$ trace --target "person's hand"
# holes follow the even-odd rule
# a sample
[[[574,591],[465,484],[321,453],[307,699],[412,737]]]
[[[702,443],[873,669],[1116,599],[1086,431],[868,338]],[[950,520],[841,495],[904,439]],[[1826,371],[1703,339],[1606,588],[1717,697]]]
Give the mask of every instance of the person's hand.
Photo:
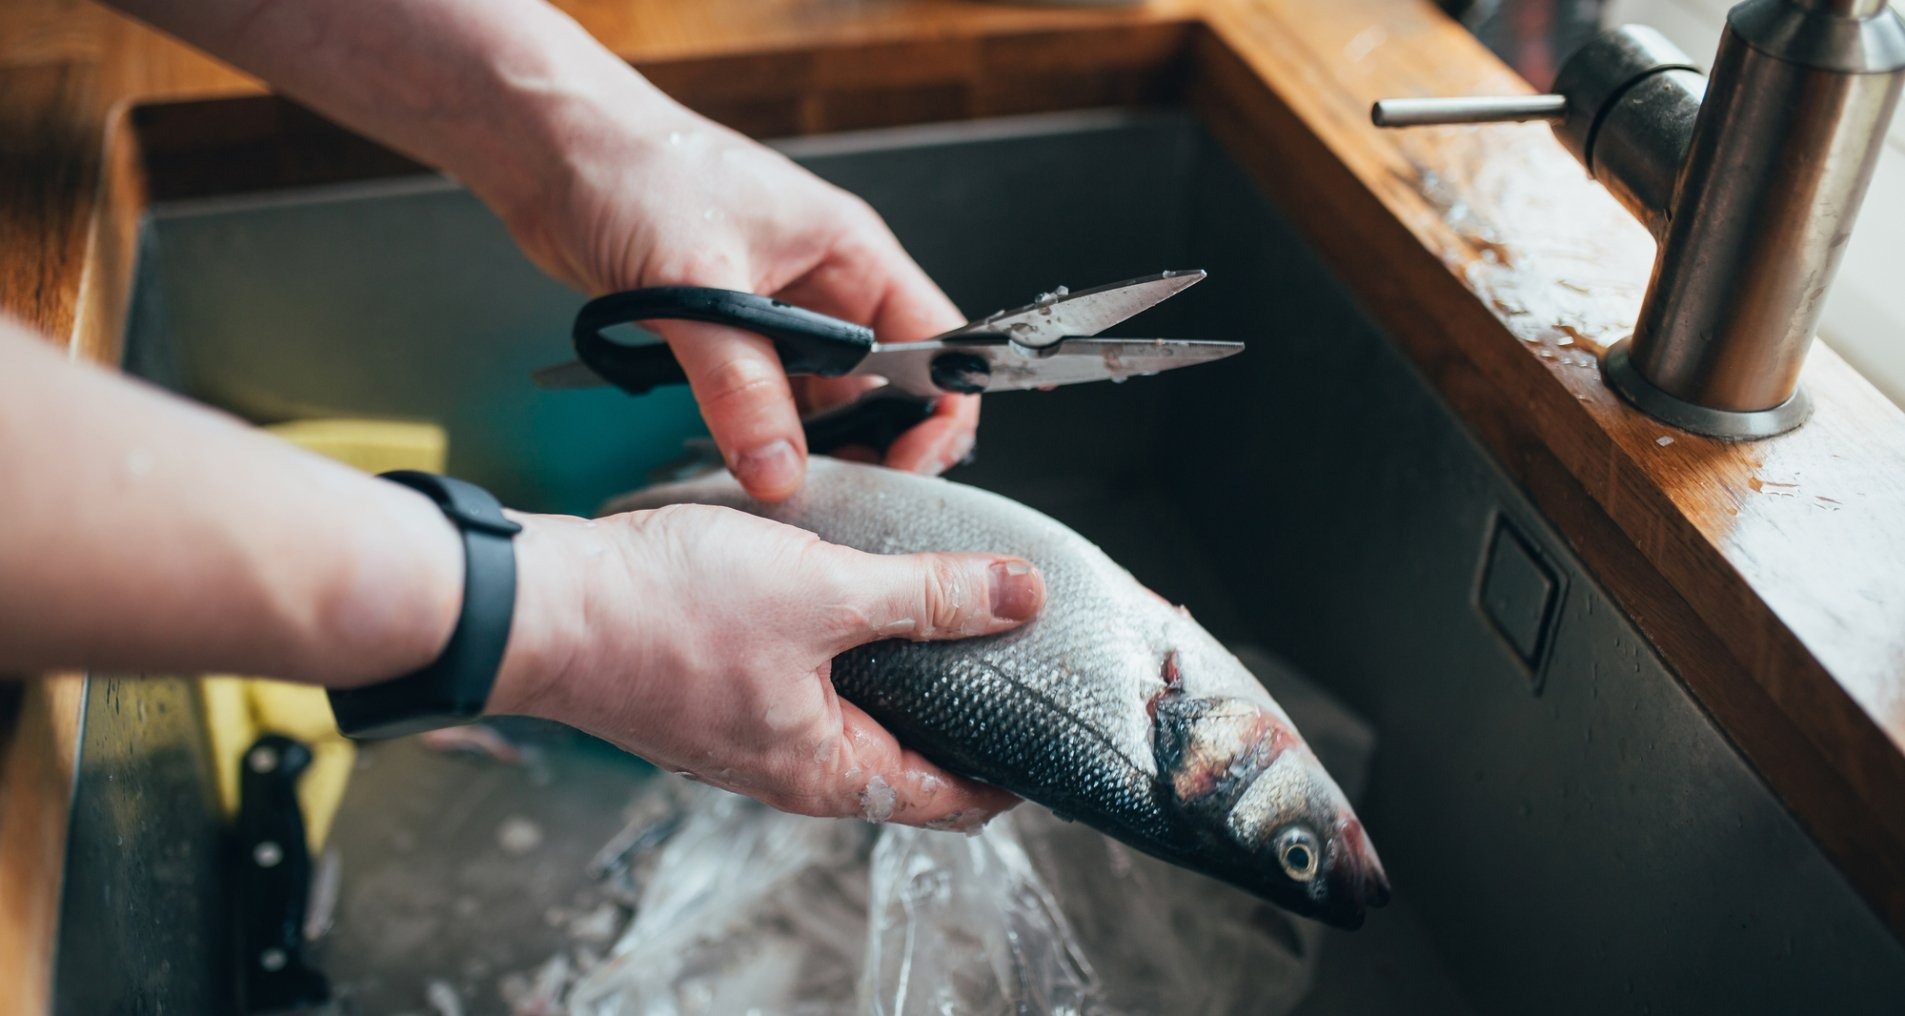
[[[541,268],[593,296],[638,286],[696,285],[757,293],[871,326],[882,342],[916,341],[958,326],[962,318],[864,202],[820,181],[782,157],[686,110],[663,94],[552,4],[493,0],[328,0],[324,3],[262,4],[254,0],[108,0],[112,3],[248,70],[327,116],[454,176],[487,202]],[[656,324],[684,367],[714,439],[745,488],[758,499],[783,499],[799,488],[804,474],[805,445],[790,384],[766,340],[701,324]],[[937,473],[965,457],[972,445],[979,406],[973,397],[947,397],[934,415],[892,444],[888,466]],[[843,401],[864,379],[798,385],[812,409]]]
[[[490,703],[491,712],[530,714],[564,722],[609,740],[663,767],[804,815],[869,817],[916,825],[969,828],[1016,802],[1004,791],[953,776],[906,748],[864,712],[836,695],[830,679],[831,658],[855,646],[884,638],[941,639],[998,633],[1031,618],[1044,604],[1041,576],[1020,558],[980,554],[872,555],[821,541],[805,531],[724,508],[684,505],[587,521],[553,516],[520,516],[518,606],[507,655]]]
[[[860,199],[821,181],[779,154],[656,96],[657,106],[628,114],[626,127],[573,136],[560,180],[504,214],[521,245],[545,270],[593,295],[639,286],[694,285],[752,292],[873,327],[881,342],[917,341],[958,326],[964,318],[907,254],[877,214]],[[649,325],[669,343],[688,377],[704,418],[731,471],[754,497],[776,501],[794,493],[803,482],[806,448],[797,408],[816,409],[847,400],[865,389],[867,379],[799,379],[791,386],[768,340],[744,332],[700,323],[655,321]],[[942,397],[934,416],[902,436],[888,451],[886,465],[920,472],[940,473],[970,453],[979,412],[976,396]]]

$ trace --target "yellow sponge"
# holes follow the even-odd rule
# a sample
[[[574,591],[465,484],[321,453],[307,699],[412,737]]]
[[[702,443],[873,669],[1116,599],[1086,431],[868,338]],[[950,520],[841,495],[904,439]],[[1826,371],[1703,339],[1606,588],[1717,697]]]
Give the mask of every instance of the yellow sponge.
[[[345,791],[354,763],[355,747],[339,733],[322,688],[257,678],[209,675],[201,684],[212,759],[216,769],[221,806],[229,817],[238,807],[238,768],[241,757],[259,735],[270,732],[295,738],[312,748],[313,762],[299,782],[298,796],[312,853],[320,851]],[[408,469],[442,472],[447,456],[447,435],[438,425],[404,421],[335,419],[297,421],[265,427],[269,432],[305,448],[369,472]]]
[[[352,419],[317,419],[293,421],[267,426],[266,431],[302,447],[370,473],[407,469],[440,472],[444,469],[447,455],[447,435],[441,427],[433,423]]]

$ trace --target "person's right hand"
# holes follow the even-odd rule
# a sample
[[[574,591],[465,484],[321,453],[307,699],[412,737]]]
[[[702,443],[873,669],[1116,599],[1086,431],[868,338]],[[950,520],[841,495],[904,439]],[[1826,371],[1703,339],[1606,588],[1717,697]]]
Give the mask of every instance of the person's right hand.
[[[660,766],[755,798],[779,809],[810,815],[871,817],[909,824],[965,828],[981,822],[1016,802],[1002,790],[951,775],[902,745],[861,709],[837,697],[830,680],[831,658],[853,647],[883,638],[944,639],[1003,632],[1034,616],[1043,605],[1044,582],[1030,564],[1016,557],[980,554],[872,555],[822,541],[805,531],[724,508],[684,505],[590,520],[520,515],[518,607],[506,659],[490,704],[491,712],[530,714],[561,721],[607,739]]]
[[[548,273],[591,296],[637,287],[688,285],[748,291],[870,326],[882,343],[920,341],[960,325],[964,319],[867,203],[823,181],[777,153],[680,106],[553,4],[528,0],[355,0],[270,4],[249,0],[107,0],[256,74],[324,115],[449,173],[497,212],[527,256]],[[653,329],[672,346],[723,459],[752,497],[781,501],[803,483],[807,452],[801,414],[848,401],[870,378],[788,378],[771,342],[755,334],[703,323],[658,320]],[[928,416],[885,449],[885,465],[937,474],[965,458],[974,445],[979,408],[976,395],[944,395]]]
[[[560,171],[523,201],[495,203],[526,253],[551,274],[592,295],[638,287],[691,285],[767,294],[797,306],[871,326],[882,343],[918,341],[959,326],[965,320],[866,202],[818,178],[776,152],[679,107],[628,72],[631,99],[565,138]],[[866,390],[869,378],[788,378],[770,341],[752,333],[704,323],[666,320],[645,323],[669,343],[694,392],[701,413],[731,472],[752,496],[769,501],[791,497],[803,483],[807,450],[800,415],[852,399]],[[979,409],[976,395],[939,398],[930,416],[894,441],[883,461],[894,468],[937,475],[963,459],[973,448]]]

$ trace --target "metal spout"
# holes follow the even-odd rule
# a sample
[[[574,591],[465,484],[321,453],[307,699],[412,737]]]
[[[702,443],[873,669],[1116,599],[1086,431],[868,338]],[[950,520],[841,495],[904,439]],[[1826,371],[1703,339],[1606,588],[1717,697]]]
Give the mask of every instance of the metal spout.
[[[1656,31],[1635,25],[1612,30],[1587,44],[1564,64],[1543,110],[1559,100],[1562,116],[1545,115],[1564,144],[1656,236],[1661,248],[1633,335],[1609,350],[1602,363],[1607,382],[1634,406],[1681,429],[1732,439],[1762,438],[1799,426],[1811,412],[1799,378],[1826,296],[1880,152],[1905,76],[1905,22],[1881,0],[1749,0],[1731,11],[1709,80]],[[1453,117],[1433,119],[1420,107],[1377,119],[1400,123],[1471,122]]]

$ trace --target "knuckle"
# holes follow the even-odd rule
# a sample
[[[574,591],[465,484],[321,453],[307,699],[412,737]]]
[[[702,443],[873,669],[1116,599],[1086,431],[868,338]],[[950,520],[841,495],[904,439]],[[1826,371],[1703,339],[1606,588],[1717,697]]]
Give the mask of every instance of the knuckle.
[[[785,375],[763,357],[751,356],[734,356],[718,362],[706,372],[700,383],[704,402],[714,405],[740,403],[751,403],[776,396],[785,388]]]
[[[708,512],[705,506],[689,504],[672,504],[625,515],[627,536],[645,538],[653,544],[678,552],[698,549],[701,538],[709,526],[718,525],[721,520],[717,514]]]
[[[875,622],[872,614],[861,606],[850,602],[831,601],[818,605],[818,623],[823,631],[851,638],[858,638],[874,632]]]
[[[843,814],[839,795],[829,779],[810,771],[790,774],[766,803],[778,810],[795,814],[817,817],[832,817]]]
[[[872,204],[858,194],[846,192],[846,213],[842,218],[864,234],[883,243],[897,242],[888,224]]]
[[[811,538],[800,547],[794,573],[800,575],[816,612],[816,621],[822,631],[839,636],[861,637],[873,630],[879,610],[878,597],[867,593],[869,572],[861,565],[858,554],[806,533]]]
[[[698,245],[690,249],[673,253],[657,258],[650,273],[649,285],[706,285],[727,286],[739,275],[740,259],[724,246]]]
[[[928,556],[923,576],[923,591],[926,620],[932,633],[959,633],[967,628],[974,613],[975,590],[967,569],[956,559],[942,555]]]

